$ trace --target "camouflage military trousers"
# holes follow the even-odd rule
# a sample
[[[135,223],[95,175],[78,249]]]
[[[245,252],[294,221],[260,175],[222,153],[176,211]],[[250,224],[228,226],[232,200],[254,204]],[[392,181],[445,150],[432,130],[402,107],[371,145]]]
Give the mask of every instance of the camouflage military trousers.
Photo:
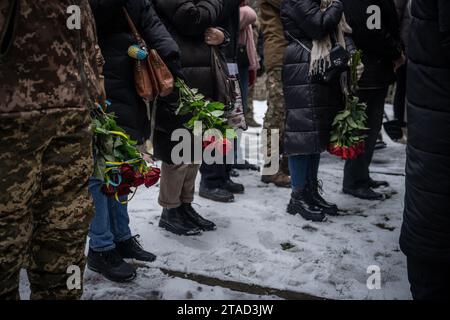
[[[0,281],[0,299],[18,299],[19,272],[22,268],[26,268],[31,290],[31,299],[78,299],[83,292],[79,286],[67,286],[68,280],[72,274],[67,271],[79,268],[82,279],[85,262],[84,252],[89,224],[93,213],[91,199],[88,193],[87,184],[93,168],[91,122],[89,111],[77,108],[69,108],[61,110],[31,113],[14,117],[0,116]]]
[[[264,118],[263,128],[268,130],[267,141],[263,141],[263,145],[268,149],[263,153],[266,155],[273,155],[280,154],[280,170],[284,173],[288,174],[287,157],[284,160],[283,153],[285,110],[285,106],[282,79],[282,68],[276,68],[267,72],[267,78],[266,85],[268,98],[267,99],[268,108]],[[278,145],[271,145],[271,130],[278,129],[279,131],[279,141]],[[265,159],[266,164],[270,163],[270,159]]]

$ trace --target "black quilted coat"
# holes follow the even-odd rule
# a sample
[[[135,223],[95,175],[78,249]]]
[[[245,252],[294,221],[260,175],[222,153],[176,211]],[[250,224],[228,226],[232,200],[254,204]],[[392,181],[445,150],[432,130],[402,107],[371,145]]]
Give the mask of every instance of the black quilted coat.
[[[406,255],[420,260],[450,263],[450,18],[450,0],[414,0],[412,4],[412,21],[409,42],[409,54],[407,88],[408,110],[408,138],[406,175],[406,189],[404,219],[400,240],[401,248]]]
[[[96,20],[99,42],[106,63],[104,69],[106,91],[108,99],[112,102],[109,111],[116,113],[118,124],[122,127],[137,141],[142,142],[150,136],[150,126],[145,105],[137,93],[134,84],[134,60],[128,56],[127,51],[130,46],[136,43],[121,8],[125,6],[134,23],[142,36],[149,46],[156,49],[173,73],[180,73],[179,66],[179,48],[158,17],[150,0],[136,0],[132,1],[122,0],[89,0]]]
[[[292,39],[300,40],[306,47],[311,48],[313,39],[320,40],[335,30],[342,16],[343,6],[341,2],[336,1],[324,12],[320,11],[320,0],[284,0],[281,9],[281,16],[286,38],[289,43],[285,53],[283,67],[283,85],[286,109],[285,134],[284,151],[289,155],[319,153],[325,151],[329,141],[332,122],[338,111],[344,107],[344,103],[339,80],[326,84],[316,83],[312,81],[309,75],[309,66],[310,56],[309,52]]]

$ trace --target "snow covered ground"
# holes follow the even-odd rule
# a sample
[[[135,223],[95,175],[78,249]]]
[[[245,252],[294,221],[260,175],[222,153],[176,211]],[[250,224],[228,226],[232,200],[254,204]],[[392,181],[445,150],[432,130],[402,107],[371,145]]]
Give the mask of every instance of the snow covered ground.
[[[194,237],[175,236],[157,227],[161,208],[157,205],[158,187],[139,190],[129,206],[132,232],[140,234],[143,246],[158,255],[157,262],[138,268],[138,278],[131,284],[115,284],[88,270],[85,275],[85,299],[273,299],[278,297],[237,292],[215,285],[200,284],[190,280],[170,277],[161,272],[160,268],[270,288],[299,292],[332,299],[410,299],[405,258],[399,249],[398,241],[403,212],[405,147],[392,142],[386,137],[389,148],[376,152],[373,167],[373,178],[388,180],[392,187],[382,190],[391,197],[385,201],[370,202],[350,197],[341,192],[343,161],[324,153],[319,176],[323,180],[326,199],[336,202],[343,211],[340,217],[330,217],[326,223],[313,223],[305,221],[301,217],[288,215],[285,210],[290,196],[290,191],[261,183],[258,173],[241,171],[241,175],[235,181],[245,184],[246,194],[237,196],[234,203],[220,204],[195,196],[196,209],[207,218],[216,222],[219,230]],[[378,266],[381,271],[381,289],[369,290],[366,284],[368,266]],[[266,107],[264,102],[255,102],[256,119],[261,123]],[[29,292],[23,276],[21,292],[24,298]],[[251,129],[249,133],[253,142],[257,140],[256,129]],[[283,250],[281,244],[289,243],[294,248]]]

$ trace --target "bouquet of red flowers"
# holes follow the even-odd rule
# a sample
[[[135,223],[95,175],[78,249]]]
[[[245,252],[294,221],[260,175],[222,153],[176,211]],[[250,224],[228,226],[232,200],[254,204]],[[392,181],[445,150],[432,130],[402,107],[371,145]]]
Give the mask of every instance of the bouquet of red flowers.
[[[93,126],[94,132],[95,164],[94,177],[103,181],[102,192],[109,197],[115,197],[118,202],[120,197],[126,196],[135,192],[137,188],[143,185],[148,188],[152,186],[158,182],[160,175],[160,169],[150,166],[140,153],[136,147],[137,142],[130,139],[123,129],[118,126],[112,114],[106,114],[101,106],[97,104],[97,108],[93,112]]]
[[[182,115],[192,114],[192,116],[189,121],[184,124],[184,126],[189,129],[194,129],[195,122],[200,121],[202,124],[204,132],[205,131],[213,129],[218,131],[223,136],[217,137],[213,135],[205,137],[202,141],[203,148],[210,147],[218,148],[219,153],[226,154],[231,150],[232,142],[229,141],[236,138],[236,132],[228,123],[227,119],[225,117],[225,105],[220,102],[213,102],[206,100],[204,95],[200,94],[197,89],[190,89],[183,80],[177,79],[176,85],[179,90],[180,98],[177,114]]]
[[[354,159],[365,152],[364,134],[362,136],[362,131],[367,129],[365,123],[367,119],[366,110],[366,105],[359,102],[359,100],[353,93],[356,89],[358,80],[357,73],[357,68],[361,61],[361,53],[358,51],[352,55],[350,70],[351,84],[350,92],[345,92],[346,104],[345,109],[339,112],[333,121],[330,142],[328,149],[330,153],[344,159]]]

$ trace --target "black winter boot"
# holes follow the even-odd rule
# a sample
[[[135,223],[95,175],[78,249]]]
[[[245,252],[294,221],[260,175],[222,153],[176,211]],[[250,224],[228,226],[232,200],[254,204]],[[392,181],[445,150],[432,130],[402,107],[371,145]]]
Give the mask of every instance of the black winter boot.
[[[224,203],[233,202],[234,200],[234,195],[229,191],[223,188],[208,188],[204,186],[200,185],[199,194],[199,196],[213,201],[220,202],[226,202]]]
[[[159,227],[166,229],[166,230],[175,234],[180,235],[192,236],[201,234],[201,229],[196,225],[191,222],[187,217],[184,212],[181,207],[171,209],[163,209],[159,224]]]
[[[287,208],[287,213],[294,215],[299,214],[306,220],[317,222],[323,222],[327,219],[325,215],[320,208],[315,205],[310,203],[308,197],[304,191],[294,191],[291,196],[290,202]]]
[[[244,185],[237,183],[234,182],[230,179],[224,183],[224,188],[228,191],[234,194],[240,194],[244,193],[245,190]]]
[[[141,261],[152,262],[156,260],[156,256],[149,252],[145,251],[137,239],[141,236],[140,235],[136,235],[125,241],[116,242],[116,248],[120,255],[125,259],[135,259]]]
[[[216,230],[216,226],[213,222],[208,220],[204,218],[194,209],[190,203],[186,203],[182,204],[181,209],[189,220],[200,228],[205,231],[211,231]]]
[[[315,182],[310,182],[306,187],[306,192],[310,202],[318,207],[322,209],[323,213],[332,216],[338,216],[338,208],[336,204],[333,204],[328,202],[321,196],[322,190],[322,182],[320,181],[313,181]]]
[[[128,282],[133,280],[136,276],[136,272],[133,266],[125,262],[116,249],[111,250],[102,252],[97,252],[89,249],[87,260],[87,267],[91,270],[98,273],[102,274],[106,278],[112,281],[117,282]]]

